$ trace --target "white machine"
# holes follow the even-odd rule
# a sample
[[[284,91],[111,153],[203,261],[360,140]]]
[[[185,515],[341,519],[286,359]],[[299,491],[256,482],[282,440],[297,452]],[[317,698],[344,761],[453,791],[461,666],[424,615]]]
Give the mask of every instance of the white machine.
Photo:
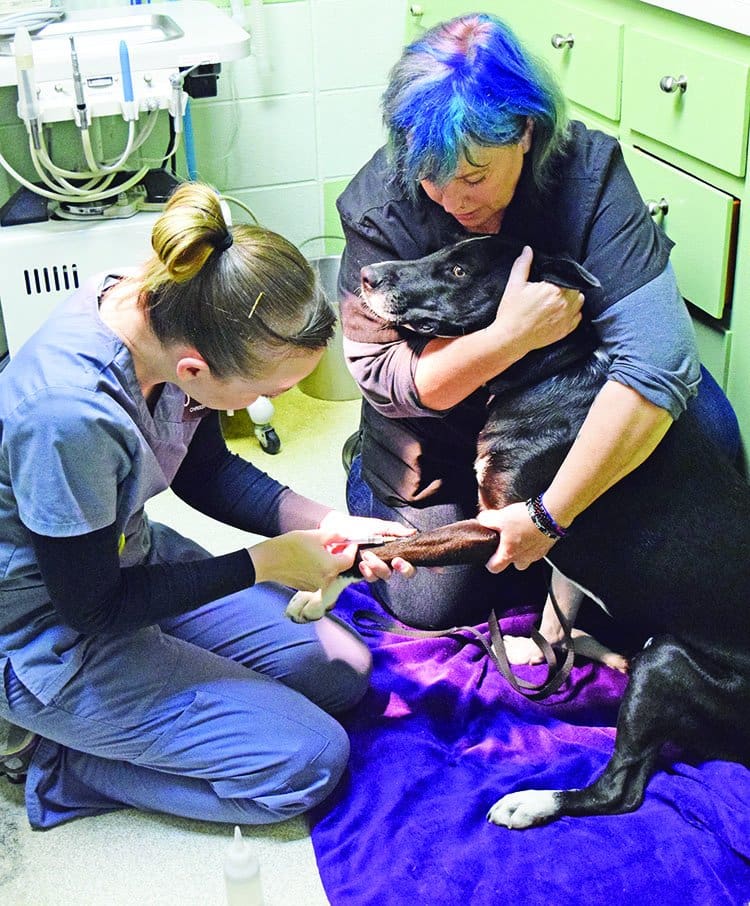
[[[17,111],[28,133],[28,153],[36,175],[32,181],[17,173],[0,152],[0,163],[23,189],[19,194],[25,216],[4,216],[0,230],[0,301],[11,356],[58,302],[92,274],[108,267],[141,262],[150,254],[150,232],[160,204],[153,204],[143,185],[154,171],[127,163],[149,135],[161,110],[168,111],[173,123],[173,154],[183,130],[182,118],[187,100],[186,79],[206,70],[214,87],[220,63],[244,57],[250,52],[250,35],[224,12],[205,0],[177,0],[167,3],[111,9],[66,11],[54,8],[0,17],[0,86],[18,85]],[[117,160],[99,160],[88,130],[97,116],[121,116],[127,125],[127,137]],[[80,170],[64,169],[52,159],[48,134],[57,122],[74,119],[80,134]],[[38,201],[32,216],[26,216],[30,203],[22,194]]]
[[[0,164],[24,189],[9,202],[14,213],[6,215],[0,233],[0,296],[7,349],[0,348],[0,357],[14,354],[59,302],[97,272],[143,262],[151,253],[150,234],[161,204],[155,203],[143,184],[154,172],[145,167],[129,172],[128,160],[148,138],[162,109],[171,116],[173,141],[165,159],[174,155],[181,137],[187,97],[213,95],[220,63],[242,58],[250,52],[250,36],[239,23],[244,17],[242,0],[233,1],[234,20],[205,0],[179,0],[167,3],[118,9],[65,12],[60,9],[0,17],[0,86],[18,85],[17,114],[27,127],[29,156],[37,177],[33,182],[17,172],[0,152]],[[80,133],[82,166],[76,171],[60,167],[52,159],[46,134],[54,123],[73,119]],[[121,115],[127,126],[127,138],[116,160],[98,159],[89,129],[96,117]],[[279,452],[281,442],[269,422],[274,411],[271,401],[262,397],[248,409],[261,447],[269,453]],[[43,214],[22,193],[42,201]]]
[[[116,184],[115,195],[137,190],[149,167],[129,172],[124,182],[115,183],[116,177],[128,171],[128,161],[150,137],[160,110],[168,110],[173,125],[171,147],[164,156],[172,157],[180,142],[188,96],[210,96],[216,93],[216,80],[221,63],[246,56],[250,51],[250,36],[234,20],[205,0],[181,1],[120,9],[65,11],[53,7],[44,13],[0,16],[0,85],[18,85],[17,113],[27,129],[29,158],[36,176],[27,180],[0,152],[0,164],[16,182],[31,192],[59,205],[58,216],[86,216],[92,205],[109,202]],[[51,124],[72,119],[79,130],[81,163],[77,169],[70,170],[53,160],[48,134]],[[97,117],[121,116],[126,126],[121,148],[114,158],[106,159],[97,153],[95,134],[90,131]]]
[[[141,263],[151,254],[150,235],[157,213],[140,212],[126,220],[108,220],[91,222],[57,221],[17,225],[0,229],[0,297],[8,349],[11,356],[41,324],[58,302],[65,298],[88,277],[108,268]]]

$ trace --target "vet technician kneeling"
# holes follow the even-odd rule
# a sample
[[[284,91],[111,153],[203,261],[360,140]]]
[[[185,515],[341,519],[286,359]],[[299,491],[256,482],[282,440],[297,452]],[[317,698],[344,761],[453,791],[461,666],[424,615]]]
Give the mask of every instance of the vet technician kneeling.
[[[50,827],[71,818],[128,806],[219,822],[266,823],[286,819],[318,803],[335,787],[348,759],[348,738],[331,715],[358,702],[370,675],[370,653],[353,632],[332,618],[301,626],[283,616],[294,589],[317,590],[353,563],[357,545],[334,543],[375,531],[404,532],[390,523],[352,518],[300,496],[226,449],[217,410],[240,408],[288,389],[313,370],[334,330],[335,316],[304,257],[284,238],[255,226],[226,227],[217,196],[206,186],[186,183],[178,188],[152,231],[153,258],[138,272],[103,275],[76,292],[23,347],[0,377],[0,717],[30,732],[24,750],[0,763],[13,780],[26,779],[27,812],[33,827]],[[171,528],[149,522],[143,507],[149,499],[169,486],[197,511],[270,539],[217,558]],[[360,570],[366,579],[389,577],[386,565],[366,553]],[[403,561],[393,567],[408,575],[414,570]]]
[[[347,488],[350,512],[395,519],[424,530],[477,515],[477,486],[473,467],[477,435],[485,420],[486,383],[532,350],[552,344],[588,318],[610,360],[609,378],[593,405],[576,442],[549,488],[538,488],[552,525],[565,528],[594,500],[647,457],[688,404],[697,407],[704,426],[732,457],[737,457],[739,437],[735,414],[718,386],[700,366],[692,325],[668,260],[672,243],[651,219],[627,169],[616,139],[566,119],[563,96],[551,77],[528,56],[508,27],[490,14],[472,14],[434,27],[406,48],[393,69],[381,104],[390,142],[364,166],[337,201],[346,241],[339,278],[347,360],[364,396],[360,435],[361,453],[352,462]],[[546,253],[571,256],[602,281],[607,307],[587,312],[579,292],[528,281],[531,254],[528,248],[517,261],[494,323],[483,331],[456,338],[426,339],[407,329],[386,324],[357,297],[361,267],[381,261],[416,259],[475,234],[505,234]],[[523,502],[480,517],[503,535],[489,566],[496,576],[481,567],[454,567],[441,574],[421,572],[413,583],[394,582],[376,590],[389,611],[411,625],[429,628],[484,621],[491,606],[501,608],[543,601],[547,576],[539,564],[520,573],[545,555],[555,541],[535,526]]]

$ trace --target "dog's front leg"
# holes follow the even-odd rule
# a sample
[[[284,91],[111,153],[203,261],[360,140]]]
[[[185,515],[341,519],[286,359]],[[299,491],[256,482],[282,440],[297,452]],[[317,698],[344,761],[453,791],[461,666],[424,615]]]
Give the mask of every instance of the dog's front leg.
[[[737,686],[727,676],[738,677],[733,671],[726,673],[726,665],[713,664],[704,654],[686,649],[683,644],[670,637],[656,636],[634,660],[632,675],[619,710],[614,751],[602,774],[589,785],[581,789],[559,790],[521,790],[505,795],[490,808],[486,818],[492,823],[509,828],[523,829],[554,820],[563,815],[575,816],[617,814],[633,811],[640,805],[662,744],[669,739],[683,745],[706,722],[707,708],[714,712],[718,689],[733,688],[732,697],[736,696]],[[734,729],[735,711],[726,711],[726,719]]]

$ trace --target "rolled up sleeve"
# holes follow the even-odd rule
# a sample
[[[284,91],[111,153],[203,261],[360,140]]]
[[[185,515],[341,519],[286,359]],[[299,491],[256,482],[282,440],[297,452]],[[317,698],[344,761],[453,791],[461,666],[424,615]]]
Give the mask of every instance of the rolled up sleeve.
[[[609,378],[635,390],[655,405],[666,410],[676,419],[685,409],[689,400],[696,394],[700,380],[700,362],[694,330],[688,311],[680,294],[672,267],[669,263],[661,274],[611,305],[592,320],[593,324],[610,359]]]

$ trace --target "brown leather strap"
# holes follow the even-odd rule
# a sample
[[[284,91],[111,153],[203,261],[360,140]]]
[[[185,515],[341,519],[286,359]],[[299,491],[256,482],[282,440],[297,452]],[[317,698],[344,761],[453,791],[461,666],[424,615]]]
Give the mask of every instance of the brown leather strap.
[[[509,662],[497,616],[493,608],[489,615],[489,641],[475,626],[458,626],[443,630],[419,630],[404,626],[395,620],[373,611],[359,609],[353,613],[353,621],[358,629],[372,629],[401,636],[420,639],[446,637],[458,637],[481,646],[511,687],[530,700],[541,701],[558,691],[570,675],[575,655],[569,622],[560,609],[551,586],[549,591],[554,610],[563,630],[563,639],[561,645],[564,655],[563,663],[558,667],[556,655],[552,647],[536,629],[532,630],[531,637],[541,650],[548,668],[547,676],[542,683],[536,684],[516,676]]]

